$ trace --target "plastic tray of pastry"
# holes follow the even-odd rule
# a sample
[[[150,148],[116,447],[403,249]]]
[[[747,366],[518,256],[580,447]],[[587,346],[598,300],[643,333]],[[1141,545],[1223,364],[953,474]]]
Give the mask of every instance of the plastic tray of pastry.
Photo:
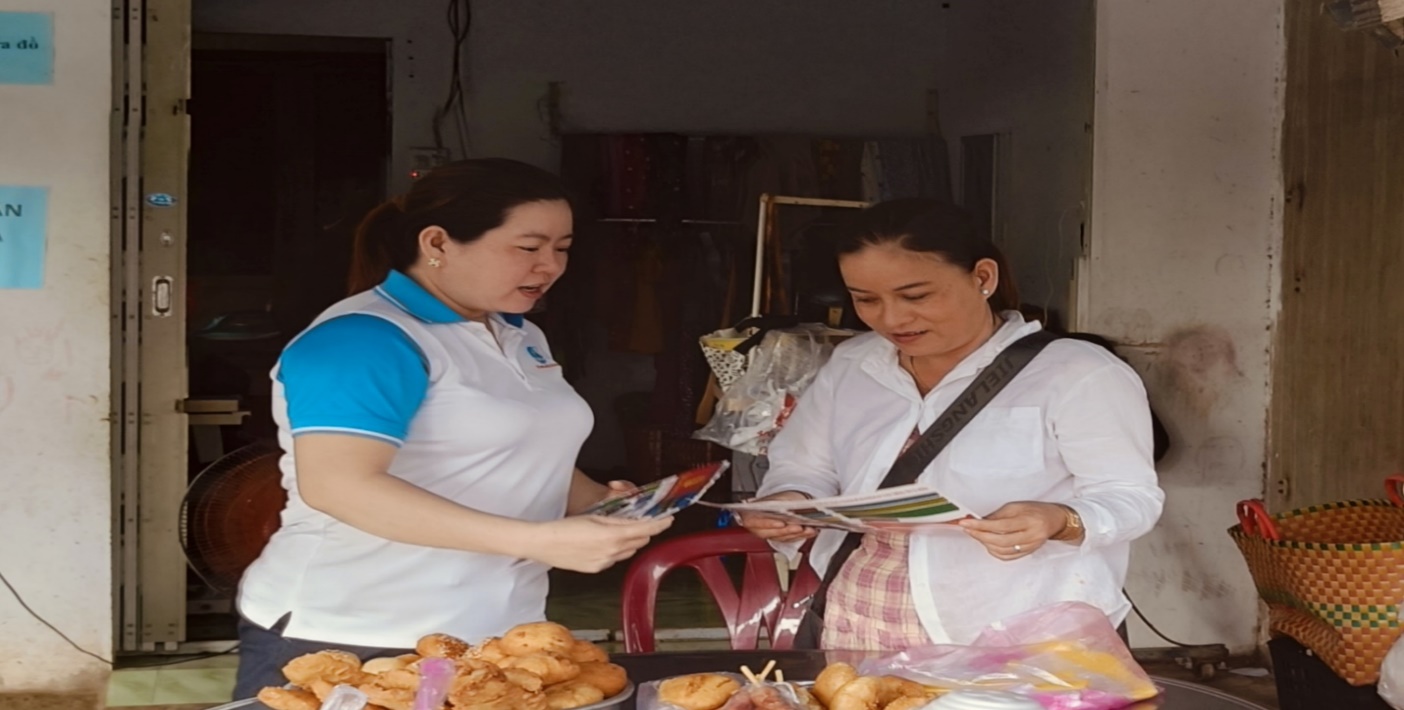
[[[635,689],[634,683],[630,682],[622,692],[601,702],[576,708],[573,710],[614,710],[623,706],[624,702],[634,695]],[[251,698],[224,704],[208,710],[266,710],[266,707],[255,698]],[[445,705],[446,709],[452,706]]]

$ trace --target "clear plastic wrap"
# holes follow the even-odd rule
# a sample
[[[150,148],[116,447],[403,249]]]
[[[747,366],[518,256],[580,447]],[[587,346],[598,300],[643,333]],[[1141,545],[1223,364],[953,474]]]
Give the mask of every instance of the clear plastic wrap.
[[[835,342],[852,335],[847,331],[836,331],[820,325],[807,324],[767,332],[752,354],[750,366],[724,391],[708,424],[694,434],[694,438],[713,442],[733,450],[753,455],[765,455],[769,443],[782,427],[803,392],[832,353]]]
[[[1067,602],[1041,608],[1011,618],[987,630],[969,646],[935,646],[910,650],[860,664],[859,673],[865,676],[894,675],[944,690],[969,689],[1003,690],[1033,698],[1049,710],[1116,710],[1156,696],[1159,692],[1147,674],[1140,668],[1102,611],[1085,603]]]
[[[366,694],[349,685],[339,685],[334,687],[320,706],[319,710],[362,710],[368,705],[368,698]]]

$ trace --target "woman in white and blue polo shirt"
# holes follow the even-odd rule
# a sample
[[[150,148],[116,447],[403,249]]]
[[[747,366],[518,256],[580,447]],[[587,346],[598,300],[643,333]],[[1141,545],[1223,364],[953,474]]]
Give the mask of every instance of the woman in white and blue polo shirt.
[[[289,497],[280,528],[243,579],[240,590],[240,666],[235,698],[252,697],[262,687],[284,683],[280,668],[293,656],[338,647],[366,658],[403,653],[426,634],[442,631],[474,642],[544,616],[549,567],[595,572],[629,557],[671,521],[620,522],[587,516],[572,516],[612,493],[573,467],[578,451],[594,424],[590,408],[564,380],[540,329],[514,314],[527,313],[563,273],[572,236],[572,215],[562,183],[551,174],[513,160],[468,160],[438,168],[417,181],[409,193],[372,211],[358,230],[353,280],[367,289],[329,308],[288,345],[273,372],[274,414],[283,448],[282,470]]]

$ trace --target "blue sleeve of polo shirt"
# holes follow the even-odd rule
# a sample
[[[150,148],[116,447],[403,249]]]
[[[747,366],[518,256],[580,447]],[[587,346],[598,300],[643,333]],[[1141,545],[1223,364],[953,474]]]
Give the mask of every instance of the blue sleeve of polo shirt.
[[[319,433],[344,433],[368,436],[401,445],[428,389],[428,366],[418,345],[400,328],[386,319],[364,314],[353,314],[330,319],[308,330],[287,347],[280,358],[278,379],[282,383],[292,435]]]

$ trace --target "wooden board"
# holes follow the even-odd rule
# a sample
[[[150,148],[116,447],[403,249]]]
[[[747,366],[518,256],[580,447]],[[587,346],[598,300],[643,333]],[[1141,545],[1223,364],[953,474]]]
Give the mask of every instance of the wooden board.
[[[1384,48],[1369,33],[1340,31],[1315,0],[1289,0],[1286,4],[1287,76],[1283,155],[1285,202],[1281,277],[1282,303],[1273,352],[1273,389],[1269,417],[1268,491],[1271,510],[1355,497],[1381,497],[1383,477],[1404,470],[1404,59]]]

